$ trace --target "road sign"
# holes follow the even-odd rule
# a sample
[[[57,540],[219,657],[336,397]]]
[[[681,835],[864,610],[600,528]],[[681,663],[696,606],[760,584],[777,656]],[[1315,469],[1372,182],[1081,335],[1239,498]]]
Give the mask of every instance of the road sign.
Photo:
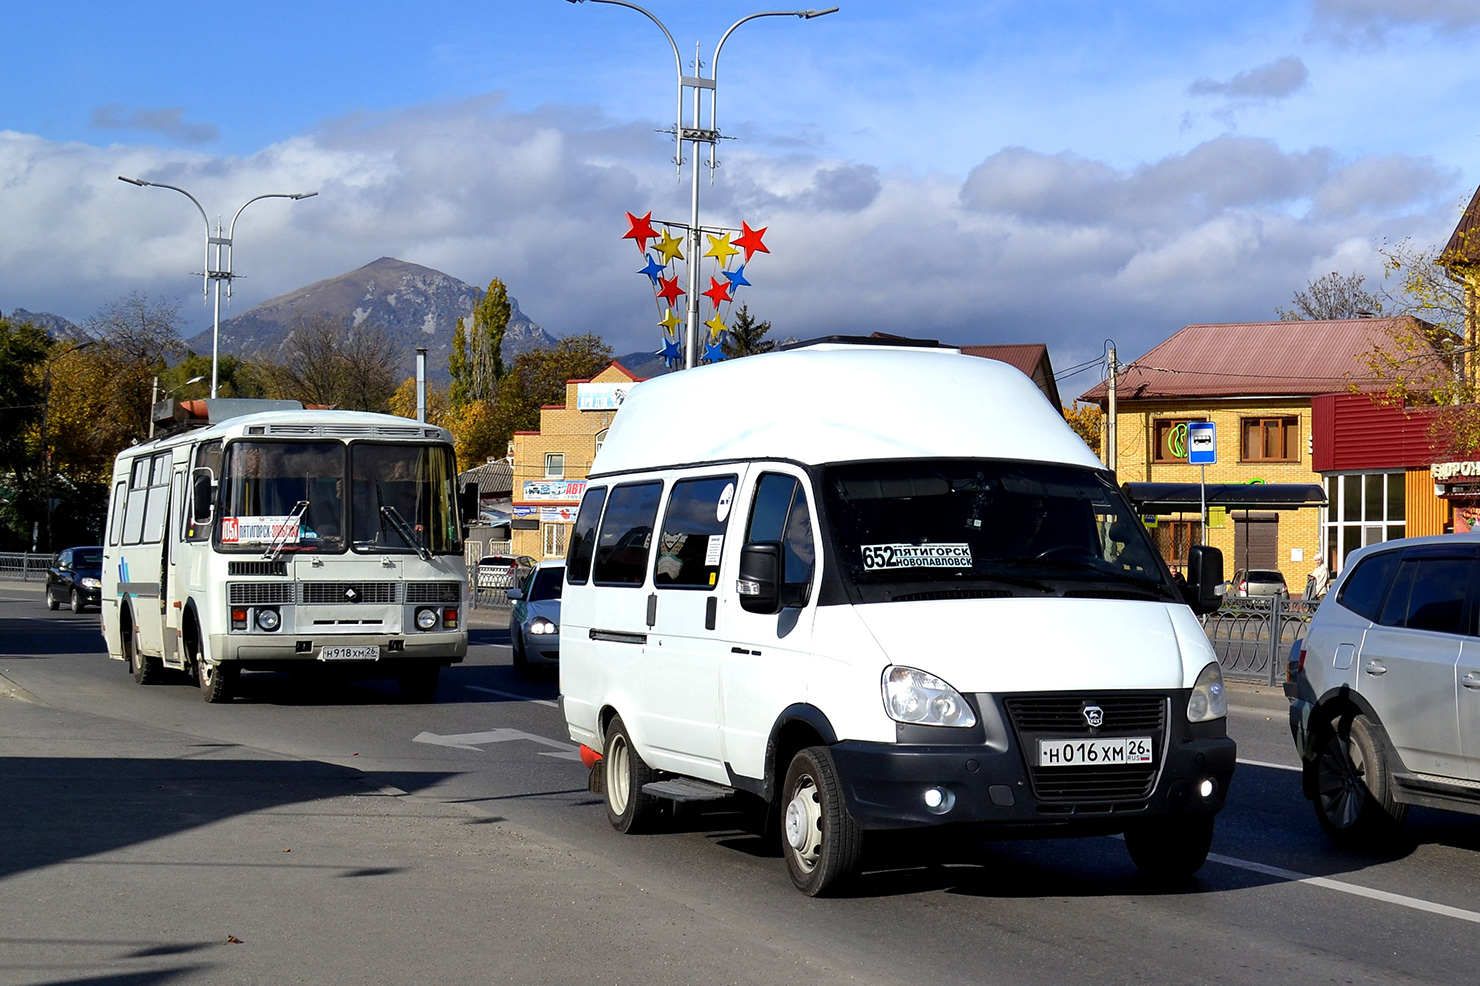
[[[1188,464],[1207,465],[1216,463],[1216,449],[1215,426],[1213,422],[1188,422]]]

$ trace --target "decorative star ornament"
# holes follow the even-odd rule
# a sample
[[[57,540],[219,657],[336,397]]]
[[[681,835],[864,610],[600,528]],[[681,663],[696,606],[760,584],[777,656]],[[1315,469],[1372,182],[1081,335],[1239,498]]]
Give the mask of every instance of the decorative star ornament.
[[[745,251],[745,262],[748,263],[755,252],[767,253],[771,251],[763,244],[763,237],[769,227],[762,227],[757,230],[753,230],[742,220],[742,235],[734,240],[734,245],[741,248]]]
[[[722,271],[723,276],[729,280],[732,293],[741,286],[751,286],[751,283],[744,276],[744,270],[745,266],[742,262],[734,271]]]
[[[680,248],[682,242],[681,238],[673,236],[665,229],[654,246],[661,257],[665,266],[673,262],[675,258],[679,260],[685,259]]]
[[[665,267],[657,262],[652,255],[644,253],[647,263],[644,268],[640,269],[638,273],[647,275],[652,283],[657,284],[659,276],[663,271]]]
[[[662,349],[656,354],[666,360],[682,360],[682,353],[678,341],[674,338],[664,336]]]
[[[625,213],[629,223],[629,230],[622,237],[636,240],[640,251],[646,252],[647,240],[658,238],[658,234],[651,224],[651,211],[639,218],[630,213]]]
[[[712,317],[703,324],[710,329],[710,340],[718,340],[722,332],[725,331],[726,327],[721,318],[720,314],[716,311]]]
[[[703,358],[706,362],[715,363],[725,359],[721,341],[716,340],[707,344],[704,351]]]
[[[723,303],[733,300],[730,295],[731,285],[729,281],[722,282],[718,279],[711,277],[710,287],[702,293],[705,297],[710,298],[716,309]]]
[[[670,306],[676,305],[678,296],[686,293],[678,285],[678,275],[669,278],[665,277],[658,278],[661,286],[656,293],[658,297],[664,298]]]
[[[675,333],[677,327],[682,324],[681,320],[675,314],[672,308],[666,308],[664,317],[658,321],[658,324],[664,328],[666,334],[671,335]]]
[[[714,257],[719,263],[722,268],[728,265],[729,258],[741,251],[730,243],[730,234],[727,232],[720,236],[708,236],[709,249],[704,252],[704,257]]]

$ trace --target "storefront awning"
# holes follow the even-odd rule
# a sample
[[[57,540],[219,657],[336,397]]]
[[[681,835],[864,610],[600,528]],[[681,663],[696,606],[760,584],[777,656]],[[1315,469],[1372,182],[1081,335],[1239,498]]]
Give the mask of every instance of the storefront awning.
[[[1324,505],[1327,501],[1321,484],[1240,484],[1210,483],[1205,486],[1207,506],[1234,510],[1285,510]],[[1122,486],[1138,513],[1159,515],[1199,511],[1203,487],[1196,483],[1129,482]]]

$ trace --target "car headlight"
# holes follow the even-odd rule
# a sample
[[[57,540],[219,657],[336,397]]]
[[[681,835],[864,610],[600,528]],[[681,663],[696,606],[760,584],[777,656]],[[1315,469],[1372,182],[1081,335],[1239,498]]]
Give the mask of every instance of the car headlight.
[[[98,579],[89,577],[85,577],[80,580],[80,584],[83,588],[90,589],[101,589],[101,581]]]
[[[1202,722],[1227,717],[1227,700],[1221,668],[1216,661],[1206,666],[1198,675],[1188,703],[1187,714],[1189,722]]]
[[[540,635],[557,634],[559,629],[557,624],[543,617],[539,617],[532,621],[529,627],[529,633],[533,635]]]
[[[423,631],[428,631],[436,627],[439,617],[436,609],[426,608],[418,609],[415,615],[415,621],[417,628]]]
[[[258,627],[262,630],[268,632],[274,632],[279,628],[281,620],[278,610],[270,608],[258,608],[255,614],[255,619]]]
[[[974,726],[977,720],[974,712],[961,694],[945,681],[914,668],[891,666],[885,670],[883,678],[883,700],[887,714],[896,721],[913,724],[964,727]]]

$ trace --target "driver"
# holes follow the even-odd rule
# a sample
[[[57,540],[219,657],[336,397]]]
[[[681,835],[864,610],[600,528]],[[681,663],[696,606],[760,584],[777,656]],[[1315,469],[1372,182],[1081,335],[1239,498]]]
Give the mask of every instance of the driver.
[[[1051,540],[1045,537],[1043,529],[1048,507],[1044,497],[1036,495],[1018,495],[1007,499],[1000,507],[997,519],[1004,556],[1023,558],[1033,558],[1047,548],[1053,546]]]

